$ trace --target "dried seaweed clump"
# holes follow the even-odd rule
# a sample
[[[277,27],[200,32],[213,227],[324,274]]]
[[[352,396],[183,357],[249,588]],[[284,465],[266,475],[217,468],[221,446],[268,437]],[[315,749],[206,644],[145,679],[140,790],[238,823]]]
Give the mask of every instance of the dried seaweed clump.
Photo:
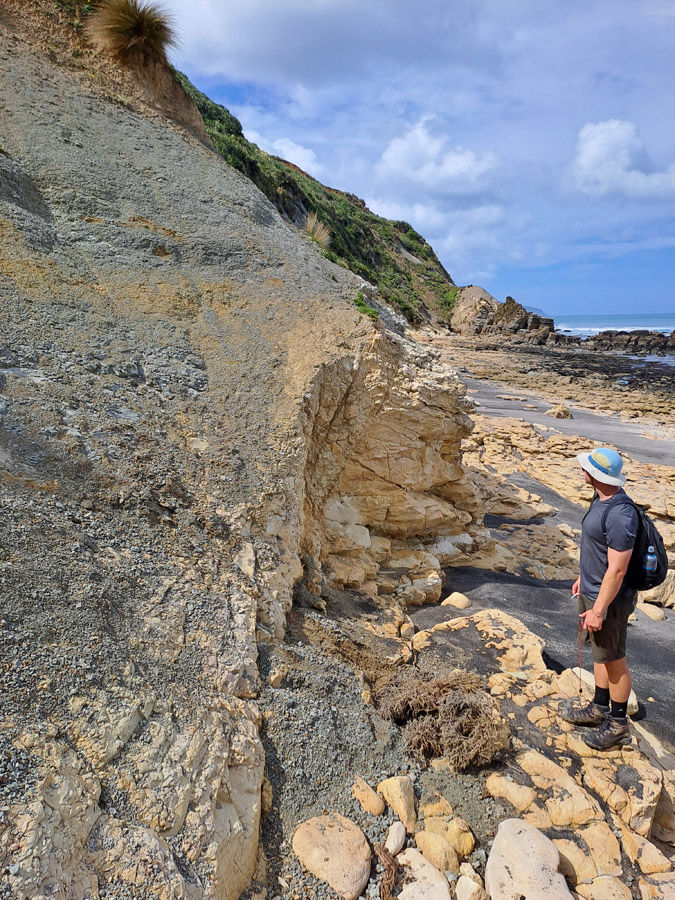
[[[422,761],[444,755],[455,770],[461,771],[472,765],[485,765],[507,748],[510,735],[509,726],[501,714],[495,701],[487,691],[484,679],[477,674],[457,669],[444,676],[436,676],[408,668],[377,686],[375,696],[381,715],[403,727],[407,753]]]

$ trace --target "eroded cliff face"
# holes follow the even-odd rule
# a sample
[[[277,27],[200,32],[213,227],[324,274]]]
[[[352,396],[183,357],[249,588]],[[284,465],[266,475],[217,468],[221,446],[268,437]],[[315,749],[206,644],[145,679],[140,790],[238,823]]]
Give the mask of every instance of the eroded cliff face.
[[[436,353],[390,333],[378,333],[362,352],[322,368],[304,399],[303,411],[308,449],[301,552],[319,565],[310,568],[307,584],[311,592],[321,593],[322,579],[339,588],[361,589],[371,594],[395,594],[403,606],[439,599],[441,588],[440,568],[474,542],[467,529],[477,508],[476,493],[464,477],[460,462],[460,443],[472,428],[464,386],[452,370],[438,362]]]
[[[326,261],[282,219],[260,193],[199,141],[169,123],[110,103],[22,44],[0,25],[0,103],[4,114],[0,168],[0,586],[2,590],[0,871],[9,897],[95,898],[103,887],[120,898],[146,888],[161,898],[235,898],[247,884],[256,861],[264,759],[259,733],[257,645],[282,637],[295,585],[303,576],[311,592],[332,584],[399,593],[406,603],[438,595],[438,566],[471,538],[475,495],[459,468],[459,443],[469,429],[462,386],[433,353],[377,328],[353,306],[357,280]]]

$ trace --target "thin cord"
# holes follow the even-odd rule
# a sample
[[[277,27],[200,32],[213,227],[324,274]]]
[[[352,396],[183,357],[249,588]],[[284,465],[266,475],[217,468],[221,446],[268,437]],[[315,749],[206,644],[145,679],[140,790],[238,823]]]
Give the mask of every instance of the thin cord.
[[[582,697],[582,682],[581,671],[582,649],[582,622],[579,618],[579,696]]]

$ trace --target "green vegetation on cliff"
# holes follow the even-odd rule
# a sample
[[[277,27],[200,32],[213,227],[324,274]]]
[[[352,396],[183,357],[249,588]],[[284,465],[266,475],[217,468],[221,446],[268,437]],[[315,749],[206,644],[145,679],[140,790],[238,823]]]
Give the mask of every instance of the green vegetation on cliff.
[[[430,311],[443,321],[448,321],[454,304],[456,287],[427,242],[407,222],[386,220],[372,213],[358,197],[325,186],[294,165],[261,150],[243,136],[241,124],[229,111],[195,88],[183,74],[176,72],[176,76],[188,95],[195,101],[214,146],[227,162],[250,178],[283,215],[300,227],[304,227],[308,214],[313,213],[330,231],[330,247],[322,251],[327,258],[349,269],[378,287],[382,296],[411,322],[420,321]]]

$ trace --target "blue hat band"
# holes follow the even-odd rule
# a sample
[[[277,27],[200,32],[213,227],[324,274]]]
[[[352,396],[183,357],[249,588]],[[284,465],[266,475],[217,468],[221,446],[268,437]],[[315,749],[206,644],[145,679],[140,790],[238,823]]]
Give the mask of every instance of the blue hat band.
[[[596,468],[605,474],[611,474],[611,468],[603,466],[599,463],[589,454],[588,459]]]

